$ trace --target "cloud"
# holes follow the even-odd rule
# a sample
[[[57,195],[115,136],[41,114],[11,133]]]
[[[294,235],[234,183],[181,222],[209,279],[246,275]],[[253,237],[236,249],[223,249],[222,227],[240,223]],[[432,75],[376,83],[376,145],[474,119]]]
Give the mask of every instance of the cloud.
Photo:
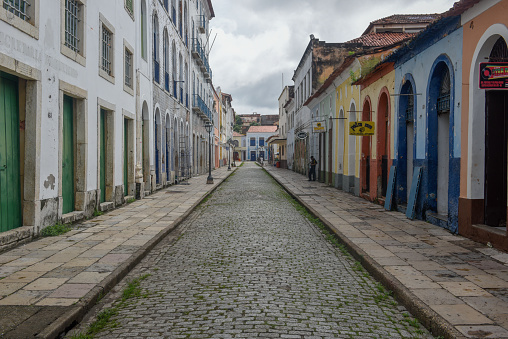
[[[211,41],[217,35],[210,57],[214,85],[233,96],[236,113],[246,113],[257,112],[263,114],[278,114],[278,98],[282,89],[282,74],[284,74],[284,85],[292,85],[291,79],[309,41],[309,35],[314,34],[316,38],[329,42],[343,42],[360,36],[372,21],[394,14],[413,13],[437,13],[445,11],[453,5],[454,0],[393,0],[389,2],[380,2],[376,0],[351,1],[347,0],[245,0],[239,1],[223,0],[212,0],[216,16],[211,22]]]

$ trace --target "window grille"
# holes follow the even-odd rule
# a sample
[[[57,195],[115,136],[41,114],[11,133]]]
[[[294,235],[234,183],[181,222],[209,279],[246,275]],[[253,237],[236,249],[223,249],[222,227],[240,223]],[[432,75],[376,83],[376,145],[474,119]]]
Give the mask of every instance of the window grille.
[[[131,88],[133,83],[132,80],[133,79],[132,72],[132,53],[127,49],[125,49],[125,85]]]
[[[127,10],[132,14],[133,14],[133,0],[126,0],[125,2]]]
[[[412,86],[410,86],[408,92],[407,99],[408,99],[407,103],[406,114],[406,123],[412,123],[414,118],[413,116],[414,108],[414,98]]]
[[[30,17],[28,14],[28,7],[32,4],[27,0],[3,0],[3,8],[17,16],[26,21],[30,21]]]
[[[108,75],[112,75],[112,59],[111,61],[112,55],[112,34],[104,25],[102,28],[102,49],[101,66],[102,70],[106,72]]]
[[[500,37],[496,42],[493,47],[489,57],[489,62],[508,62],[508,48],[506,43],[503,37]]]
[[[65,45],[75,52],[79,52],[79,43],[80,39],[78,38],[79,32],[79,5],[78,1],[74,0],[66,0],[65,7]]]
[[[450,112],[450,75],[449,70],[447,67],[443,75],[441,83],[440,91],[437,103],[437,112],[438,114],[442,114]]]

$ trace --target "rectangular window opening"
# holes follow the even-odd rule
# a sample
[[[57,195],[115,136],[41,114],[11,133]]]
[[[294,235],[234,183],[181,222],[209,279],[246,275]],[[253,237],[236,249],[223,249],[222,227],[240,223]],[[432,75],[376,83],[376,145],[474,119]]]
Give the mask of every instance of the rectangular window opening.
[[[28,14],[28,9],[31,5],[29,1],[27,0],[3,0],[3,8],[17,16],[22,19],[26,21],[30,21],[30,17]]]
[[[79,37],[79,21],[80,23],[79,14],[80,7],[78,0],[66,0],[65,7],[65,46],[76,52],[80,52],[79,45],[80,41]]]

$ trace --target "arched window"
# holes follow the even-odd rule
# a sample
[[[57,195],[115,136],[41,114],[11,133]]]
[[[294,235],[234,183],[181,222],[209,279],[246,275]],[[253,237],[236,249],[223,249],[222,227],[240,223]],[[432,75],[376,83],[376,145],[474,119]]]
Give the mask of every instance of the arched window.
[[[179,85],[180,93],[179,91],[180,103],[184,104],[183,103],[183,82],[184,78],[182,77],[184,76],[183,71],[183,62],[182,55],[180,52],[179,57],[179,81],[180,87]]]
[[[185,2],[184,13],[184,38],[186,46],[188,46],[188,28],[187,9],[187,5]]]
[[[177,95],[177,86],[176,88],[177,81],[176,83],[177,77],[177,68],[176,49],[175,43],[173,40],[172,45],[171,57],[172,59],[172,67],[173,87],[173,95],[176,99]]]
[[[166,28],[164,31],[164,57],[163,55],[164,61],[164,76],[165,90],[169,92],[169,80],[170,82],[169,75],[170,62],[169,55],[169,39],[168,34]]]
[[[183,31],[182,33],[183,27],[183,22],[182,18],[183,12],[182,0],[179,0],[179,6],[178,11],[179,15],[178,17],[179,31],[180,37],[183,37]]]
[[[172,0],[172,11],[171,15],[173,23],[175,26],[176,28],[177,21],[176,12],[177,14],[176,7],[176,0]]]
[[[508,50],[507,45],[503,37],[500,37],[496,42],[493,47],[489,57],[489,62],[508,62]]]
[[[154,77],[154,81],[158,83],[160,83],[159,72],[160,72],[159,65],[159,50],[158,52],[159,44],[159,28],[158,19],[157,15],[154,15],[153,24],[153,51],[154,71],[153,75]]]
[[[147,1],[143,0],[141,2],[141,55],[144,60],[146,60],[147,54],[147,33],[146,12],[146,2]]]
[[[405,115],[406,123],[412,123],[414,118],[413,114],[414,110],[414,96],[413,89],[410,83],[409,84],[407,96],[407,105]]]
[[[182,84],[184,84],[185,99],[185,103],[186,107],[189,107],[189,102],[187,90],[189,82],[188,75],[188,66],[187,62],[185,62],[184,75],[184,81],[186,81]]]
[[[448,67],[445,67],[441,80],[440,89],[439,95],[437,103],[437,115],[451,112],[450,111],[450,75]]]

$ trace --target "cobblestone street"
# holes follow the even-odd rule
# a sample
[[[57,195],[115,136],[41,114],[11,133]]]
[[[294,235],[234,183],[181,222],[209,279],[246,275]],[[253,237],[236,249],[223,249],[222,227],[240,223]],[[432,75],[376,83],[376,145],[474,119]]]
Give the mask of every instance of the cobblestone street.
[[[290,197],[260,168],[252,163],[245,163],[171,235],[165,239],[104,300],[103,307],[111,307],[128,281],[146,274],[150,274],[141,284],[141,295],[118,308],[119,312],[111,321],[117,325],[113,328],[108,328],[97,336],[105,338],[131,337],[144,338],[155,337],[178,338],[302,338],[431,337],[425,329],[417,324],[400,305],[349,256],[345,255],[323,235],[318,227],[310,223],[291,201]],[[94,319],[88,319],[78,331],[84,331],[86,325]]]

